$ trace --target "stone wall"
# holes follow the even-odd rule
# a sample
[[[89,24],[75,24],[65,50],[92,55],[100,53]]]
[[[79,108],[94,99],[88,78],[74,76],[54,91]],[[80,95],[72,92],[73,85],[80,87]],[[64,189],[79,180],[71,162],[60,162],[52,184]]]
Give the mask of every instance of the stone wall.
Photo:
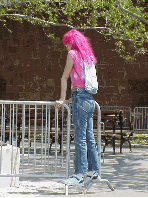
[[[62,42],[63,35],[70,29],[63,26],[51,26],[45,29],[38,25],[33,25],[25,21],[22,23],[15,21],[8,20],[7,27],[3,27],[1,23],[0,26],[1,29],[0,34],[0,84],[1,82],[0,95],[1,99],[22,100],[49,100],[53,101],[59,99],[61,90],[60,89],[60,80],[65,66],[66,60],[67,52]],[[147,79],[146,67],[147,57],[143,55],[143,59],[138,59],[135,63],[127,62],[122,58],[115,51],[114,43],[116,42],[112,38],[108,41],[100,34],[93,30],[85,30],[84,34],[90,38],[94,52],[98,60],[97,66],[97,72],[99,84],[99,92],[93,97],[100,105],[115,106],[134,106],[138,105],[142,106],[143,102],[135,102],[134,98],[137,96],[131,87],[135,85],[136,79]],[[70,96],[70,80],[69,78],[68,83],[67,100]],[[142,93],[144,95],[146,104],[147,100],[147,93],[146,90]],[[13,33],[9,33],[8,29],[11,29]],[[51,34],[51,37],[48,37],[47,34]],[[146,81],[142,80],[143,84]],[[139,89],[136,93],[139,94]]]

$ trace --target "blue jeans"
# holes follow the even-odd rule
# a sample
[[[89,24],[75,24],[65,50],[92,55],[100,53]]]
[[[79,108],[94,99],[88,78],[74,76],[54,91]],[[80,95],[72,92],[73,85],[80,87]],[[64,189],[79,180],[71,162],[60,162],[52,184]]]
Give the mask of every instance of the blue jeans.
[[[75,134],[74,138],[75,146],[75,174],[83,173],[83,174],[88,172],[86,171],[99,170],[99,163],[98,154],[94,137],[93,130],[93,114],[95,103],[95,102],[91,94],[90,94],[84,90],[79,90],[72,93],[72,111],[73,123],[75,127]],[[88,161],[88,165],[87,167],[87,163]]]

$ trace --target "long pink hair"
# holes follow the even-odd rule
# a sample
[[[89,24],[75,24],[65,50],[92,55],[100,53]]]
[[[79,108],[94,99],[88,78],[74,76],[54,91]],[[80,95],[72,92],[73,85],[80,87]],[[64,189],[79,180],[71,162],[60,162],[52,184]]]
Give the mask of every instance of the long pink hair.
[[[69,44],[71,45],[71,50],[76,50],[80,52],[82,56],[83,60],[85,60],[86,63],[91,64],[92,64],[92,61],[97,62],[97,60],[94,54],[90,44],[87,37],[85,37],[82,33],[75,29],[72,29],[66,33],[63,38],[63,43],[64,45]]]

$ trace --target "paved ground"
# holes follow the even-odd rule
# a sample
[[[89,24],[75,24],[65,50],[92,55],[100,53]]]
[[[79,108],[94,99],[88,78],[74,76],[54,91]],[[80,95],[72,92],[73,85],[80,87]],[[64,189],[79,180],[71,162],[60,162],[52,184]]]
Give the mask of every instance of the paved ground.
[[[109,187],[107,186],[106,182],[101,182],[93,184],[88,191],[87,194],[83,194],[82,189],[69,188],[69,196],[91,196],[96,197],[94,196],[103,197],[148,197],[148,148],[134,148],[131,154],[128,148],[123,148],[123,154],[119,154],[119,148],[116,149],[116,154],[112,156],[112,148],[107,147],[106,150],[104,163],[102,163],[101,171],[102,175],[102,179],[107,179],[112,184],[116,191],[111,191]],[[61,196],[65,196],[64,192],[65,190],[64,186],[59,180],[51,179],[20,179],[19,186],[15,187],[7,188],[0,188],[0,197],[29,197],[34,197]]]

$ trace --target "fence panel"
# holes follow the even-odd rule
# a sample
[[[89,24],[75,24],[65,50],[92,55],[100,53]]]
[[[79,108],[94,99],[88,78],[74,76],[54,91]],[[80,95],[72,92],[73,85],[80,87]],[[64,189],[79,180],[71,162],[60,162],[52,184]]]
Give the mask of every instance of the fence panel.
[[[70,136],[73,131],[71,125],[71,111],[67,104],[64,104],[62,108],[58,110],[54,108],[54,102],[32,101],[6,101],[0,100],[0,119],[1,123],[0,128],[0,136],[1,142],[8,142],[11,146],[11,160],[10,171],[6,173],[1,170],[3,158],[3,146],[1,143],[0,158],[0,178],[12,177],[16,177],[53,178],[65,178],[69,177],[70,171],[70,167],[72,171],[73,169],[74,161],[70,154]],[[98,153],[100,168],[100,177],[101,175],[101,113],[100,108],[97,102],[95,103],[97,110],[97,126],[97,143]],[[19,159],[20,163],[19,172],[16,172],[14,168],[14,164],[15,159],[14,150],[19,147],[20,157]],[[112,190],[114,189],[109,182],[109,181],[105,179],[101,179],[100,181],[105,181]],[[68,195],[68,187],[69,186],[65,185],[65,194]]]
[[[135,107],[134,110],[134,130],[148,130],[148,107]]]
[[[70,144],[70,111],[67,105],[64,104],[61,111],[53,107],[54,102],[32,102],[26,101],[22,102],[12,101],[0,101],[1,119],[1,127],[0,129],[1,141],[5,142],[8,141],[12,146],[12,153],[14,148],[20,146],[20,171],[19,176],[24,177],[26,176],[31,177],[31,175],[35,176],[46,177],[68,177],[69,173],[69,166],[70,154],[69,150]],[[10,173],[12,175],[16,174],[12,170]],[[59,144],[59,135],[60,137],[60,147]],[[66,114],[66,118],[62,116]],[[52,147],[50,148],[51,143],[52,143]]]

